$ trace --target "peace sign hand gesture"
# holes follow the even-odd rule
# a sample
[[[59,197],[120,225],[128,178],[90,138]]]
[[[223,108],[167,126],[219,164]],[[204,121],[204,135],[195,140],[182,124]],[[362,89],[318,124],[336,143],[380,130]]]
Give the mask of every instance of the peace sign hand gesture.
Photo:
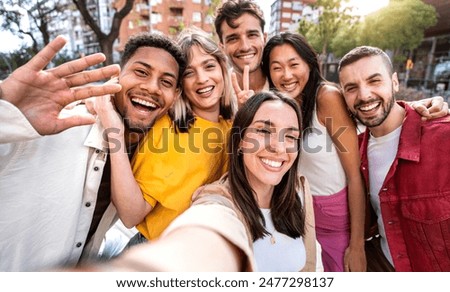
[[[242,77],[243,79],[243,89],[240,88],[239,82],[238,82],[236,73],[234,72],[231,73],[231,77],[234,90],[236,94],[238,102],[238,108],[240,108],[245,104],[248,99],[252,97],[255,93],[253,90],[249,89],[249,65],[245,65],[244,68]]]

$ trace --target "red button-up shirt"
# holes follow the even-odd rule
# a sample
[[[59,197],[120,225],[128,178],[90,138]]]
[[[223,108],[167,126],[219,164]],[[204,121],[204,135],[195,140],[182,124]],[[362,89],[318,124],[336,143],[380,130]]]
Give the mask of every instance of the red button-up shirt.
[[[399,142],[397,155],[384,181],[379,193],[382,218],[390,251],[396,271],[450,271],[450,116],[423,122],[418,114],[406,104],[399,102],[401,106],[405,108],[406,113]],[[362,161],[361,168],[366,181],[366,185],[369,186],[367,150],[369,135],[369,131],[364,132],[360,149]]]

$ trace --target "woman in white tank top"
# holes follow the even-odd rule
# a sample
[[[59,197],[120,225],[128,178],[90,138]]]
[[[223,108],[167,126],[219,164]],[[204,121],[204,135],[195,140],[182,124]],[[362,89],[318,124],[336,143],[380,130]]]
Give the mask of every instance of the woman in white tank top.
[[[320,72],[317,55],[302,35],[291,33],[285,33],[269,38],[263,53],[263,70],[268,77],[271,87],[276,89],[295,99],[302,106],[304,131],[303,140],[303,149],[300,163],[299,172],[309,180],[314,200],[317,239],[322,247],[322,258],[325,271],[366,271],[366,265],[364,246],[364,183],[359,169],[360,163],[357,135],[355,124],[351,118],[339,89],[325,80]]]

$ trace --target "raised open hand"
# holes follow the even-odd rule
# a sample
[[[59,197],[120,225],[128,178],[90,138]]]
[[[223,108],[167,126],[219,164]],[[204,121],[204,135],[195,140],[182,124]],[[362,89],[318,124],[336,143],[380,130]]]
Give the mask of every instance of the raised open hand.
[[[241,89],[238,81],[236,73],[234,72],[231,73],[231,77],[233,86],[238,102],[238,106],[239,108],[246,103],[246,101],[250,98],[255,94],[253,90],[250,89],[249,82],[249,66],[245,64],[244,68],[243,73],[242,79],[243,77],[243,88]]]
[[[44,135],[56,134],[71,127],[95,123],[95,118],[91,115],[80,115],[63,118],[58,117],[64,107],[72,102],[89,97],[115,93],[121,90],[120,84],[86,85],[92,82],[99,81],[119,74],[120,68],[117,64],[89,71],[82,71],[89,67],[101,63],[106,59],[102,53],[95,54],[65,63],[53,69],[43,70],[67,41],[59,35],[27,63],[13,72],[4,82],[0,83],[0,97],[16,106],[26,117],[39,134]]]

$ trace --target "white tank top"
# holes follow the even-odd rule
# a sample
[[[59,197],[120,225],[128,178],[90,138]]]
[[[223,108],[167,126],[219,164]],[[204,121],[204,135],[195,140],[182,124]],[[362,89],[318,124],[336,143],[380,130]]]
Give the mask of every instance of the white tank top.
[[[269,209],[261,209],[266,223],[266,230],[270,232],[273,236],[267,235],[263,238],[256,240],[253,245],[256,264],[258,272],[298,272],[305,266],[306,260],[306,252],[302,237],[294,239],[275,230]]]
[[[327,130],[318,120],[316,107],[312,118],[312,131],[304,135],[302,147],[302,151],[300,155],[299,172],[309,180],[312,195],[332,195],[342,190],[347,185],[345,173],[335,147]]]

